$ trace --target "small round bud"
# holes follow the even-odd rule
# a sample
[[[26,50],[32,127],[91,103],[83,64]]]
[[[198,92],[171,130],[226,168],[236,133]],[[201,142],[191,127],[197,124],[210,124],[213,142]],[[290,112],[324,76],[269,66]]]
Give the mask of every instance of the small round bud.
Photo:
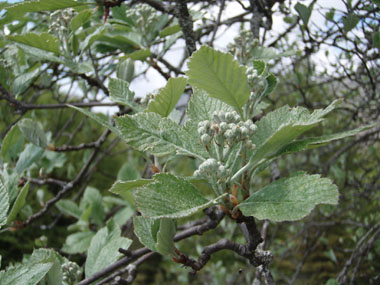
[[[234,116],[231,112],[227,112],[225,115],[225,118],[226,122],[231,123],[233,121],[234,117]]]
[[[224,133],[224,137],[227,138],[227,139],[232,137],[233,135],[233,133],[231,129],[229,129]]]
[[[227,123],[225,122],[221,122],[219,126],[219,129],[222,134],[229,128]]]
[[[198,133],[201,135],[205,134],[206,133],[206,129],[203,127],[199,127],[198,129]]]
[[[220,123],[221,121],[219,116],[219,112],[215,111],[213,114],[213,121],[216,123]]]
[[[201,142],[205,145],[207,145],[211,143],[212,138],[211,136],[207,134],[203,134],[201,137]]]
[[[250,132],[249,129],[244,126],[240,128],[240,132],[243,137],[245,137],[249,136]]]
[[[253,132],[255,132],[257,130],[257,126],[254,124],[253,124],[248,128]]]

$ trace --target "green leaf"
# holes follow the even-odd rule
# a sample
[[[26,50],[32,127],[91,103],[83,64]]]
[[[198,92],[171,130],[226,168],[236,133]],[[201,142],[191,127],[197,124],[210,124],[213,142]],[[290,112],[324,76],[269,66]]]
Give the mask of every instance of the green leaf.
[[[129,89],[129,83],[126,81],[119,79],[111,78],[109,84],[108,88],[110,93],[110,99],[114,102],[127,106],[138,112],[139,111],[141,111],[141,107],[137,104],[134,101],[134,92]]]
[[[276,87],[277,85],[277,78],[272,74],[270,74],[266,77],[265,82],[265,88],[262,94],[261,93],[261,98],[262,98],[267,95],[272,93]]]
[[[174,243],[173,239],[176,232],[176,227],[175,222],[171,219],[156,219],[148,218],[141,216],[135,216],[133,219],[134,231],[140,242],[145,246],[151,250],[159,253],[165,255],[174,255]]]
[[[253,62],[253,66],[257,72],[258,76],[262,75],[266,69],[266,65],[265,61],[261,60],[254,60]],[[272,52],[273,49],[270,49],[271,52],[269,57],[268,55],[264,56],[263,55],[259,56],[256,54],[255,53],[255,58],[266,58],[270,59],[273,57]],[[261,52],[261,54],[268,54],[268,52]],[[274,52],[273,50],[273,54],[276,54],[275,50]]]
[[[16,77],[14,81],[13,82],[12,89],[12,93],[17,96],[21,94],[26,91],[35,80],[39,77],[40,73],[39,67],[41,65],[38,63],[36,68],[33,69]]]
[[[119,251],[119,248],[128,249],[132,242],[130,239],[126,238],[120,236],[121,232],[119,226],[114,223],[111,219],[104,228],[100,229],[92,239],[89,249],[85,265],[85,272],[86,278],[92,275],[110,265],[119,259],[122,255]]]
[[[162,118],[159,114],[147,112],[149,113],[142,113],[131,116],[127,115],[122,117],[115,118],[116,124],[122,135],[122,138],[130,145],[141,151],[148,151],[155,155],[162,156],[170,153],[176,150],[178,154],[192,156],[203,160],[209,155],[200,143],[197,133],[187,128],[181,128],[178,124],[167,118]]]
[[[104,115],[97,114],[89,111],[85,109],[77,107],[72,105],[67,105],[70,107],[82,113],[99,123],[113,132],[118,135],[121,136],[121,134],[119,130],[113,126],[112,125],[109,121],[104,118]]]
[[[44,263],[52,263],[52,265],[49,271],[39,283],[40,284],[62,284],[63,279],[62,281],[63,276],[61,268],[61,264],[57,257],[59,256],[54,250],[48,249],[39,249],[34,251],[29,261],[27,262],[39,264]]]
[[[23,135],[33,144],[42,148],[46,148],[47,146],[47,139],[45,134],[38,123],[37,123],[31,119],[22,119],[18,124],[18,126]]]
[[[8,39],[12,41],[43,50],[54,53],[55,55],[59,55],[60,51],[59,42],[58,38],[55,37],[48,33],[24,33],[26,34],[19,35],[15,35],[7,36]]]
[[[30,179],[23,187],[20,191],[12,207],[7,219],[7,223],[9,223],[13,221],[17,216],[17,215],[19,212],[24,206],[26,201],[26,197],[29,189],[30,181]]]
[[[131,205],[134,206],[133,194],[132,190],[135,190],[147,184],[154,182],[154,180],[152,179],[136,179],[138,180],[122,181],[116,181],[109,190],[111,192],[120,196]]]
[[[6,7],[9,15],[21,17],[26,13],[30,12],[51,11],[74,7],[85,5],[88,3],[83,3],[72,0],[62,0],[58,1],[46,0],[38,0],[34,1],[25,1]]]
[[[132,162],[128,161],[129,162],[124,163],[118,172],[117,177],[118,180],[126,181],[133,180],[141,178],[140,172],[139,171],[136,167],[136,164]]]
[[[19,192],[18,187],[19,176],[14,169],[8,168],[10,169],[6,169],[0,170],[0,182],[1,180],[3,186],[6,190],[8,194],[9,198],[9,205],[13,204],[17,197]]]
[[[202,46],[199,50],[192,55],[188,63],[188,69],[187,74],[189,78],[189,83],[194,86],[204,90],[212,97],[216,98],[234,107],[241,113],[241,107],[248,101],[250,94],[246,74],[246,68],[233,59],[233,55],[218,51],[206,46]]]
[[[132,59],[126,58],[128,59],[120,60],[117,66],[116,72],[117,78],[125,81],[129,83],[132,81],[134,74],[134,62]]]
[[[169,26],[165,28],[161,31],[159,33],[159,37],[163,38],[168,36],[172,35],[181,31],[181,28],[179,24],[176,24]]]
[[[375,126],[377,124],[373,124],[361,127],[352,130],[318,137],[308,138],[303,139],[294,141],[280,149],[274,156],[278,156],[283,154],[287,154],[301,151],[318,147],[323,146],[330,142],[348,137],[353,136],[361,132],[369,129]]]
[[[373,39],[373,44],[376,48],[380,50],[380,27],[379,30],[373,34],[373,36],[372,41]]]
[[[297,12],[300,16],[304,24],[307,25],[311,15],[312,11],[312,7],[308,7],[298,2],[297,3],[294,7]]]
[[[80,43],[80,48],[82,53],[88,48],[97,40],[104,34],[108,31],[106,29],[103,25],[99,27],[95,30],[95,31],[88,35],[83,42]]]
[[[72,18],[71,22],[70,23],[70,29],[75,32],[76,31],[85,24],[89,21],[94,11],[93,9],[87,9],[80,12]]]
[[[129,53],[122,57],[122,59],[128,59],[144,61],[147,58],[151,56],[151,52],[150,49],[139,49],[139,50]]]
[[[64,65],[70,68],[70,70],[74,72],[74,73],[81,74],[92,72],[94,70],[92,65],[91,62],[75,62],[70,59],[66,59],[64,62]]]
[[[104,206],[102,196],[98,190],[92,187],[88,186],[85,191],[83,197],[81,201],[81,209],[85,209],[86,205],[91,205],[92,207],[91,218],[93,222],[100,226],[103,225],[104,215],[105,215],[104,210]]]
[[[193,93],[189,102],[189,105],[186,114],[188,118],[197,124],[201,121],[208,120],[213,121],[213,113],[216,111],[222,111],[229,112],[234,111],[232,107],[219,100],[208,96],[206,92],[197,88],[194,88]]]
[[[155,183],[146,184],[135,192],[135,199],[137,207],[143,216],[154,218],[176,218],[185,217],[190,215],[211,205],[214,201],[209,201],[199,193],[199,191],[189,182],[181,178],[176,177],[170,174],[161,173],[154,176]]]
[[[30,285],[34,285],[38,283],[45,277],[55,264],[57,261],[54,253],[52,250],[44,249],[36,249],[33,253],[30,259],[21,264],[18,264],[12,267],[5,271],[4,270],[0,272],[0,284],[5,285],[26,284]],[[58,277],[55,281],[59,282],[57,283],[54,284],[61,284],[62,280]]]
[[[334,20],[335,12],[336,12],[335,8],[331,8],[327,13],[326,11],[325,17],[328,21],[332,21]]]
[[[342,21],[344,26],[343,27],[344,32],[346,33],[350,31],[354,28],[355,28],[359,21],[360,20],[358,16],[352,13],[353,14],[348,14],[347,16],[343,17],[343,19]]]
[[[142,244],[146,247],[153,251],[157,252],[156,244],[157,242],[157,232],[159,231],[160,225],[160,220],[158,219],[154,219],[141,216],[134,216],[133,218],[134,232],[138,238],[141,243]]]
[[[64,64],[64,61],[59,58],[56,56],[51,52],[46,51],[39,48],[36,48],[22,44],[18,43],[17,46],[19,47],[35,61],[45,61],[59,63]]]
[[[43,153],[44,150],[41,148],[32,144],[27,144],[23,152],[21,153],[19,158],[16,164],[16,170],[18,174],[22,174],[22,172],[30,166],[37,160],[40,158]]]
[[[157,234],[157,241],[156,248],[158,253],[165,255],[173,255],[175,254],[174,249],[175,251],[174,241],[173,239],[176,232],[176,226],[175,222],[171,219],[161,219],[160,222],[160,228]]]
[[[0,179],[0,229],[7,221],[7,215],[9,207],[9,196],[8,191],[2,179]]]
[[[16,124],[8,131],[3,141],[1,146],[1,150],[2,160],[6,162],[10,162],[12,160],[17,158],[18,154],[22,151],[24,144],[24,137]]]
[[[62,249],[65,253],[72,254],[85,253],[88,249],[90,246],[91,241],[95,233],[91,231],[86,231],[84,232],[78,232],[67,236],[65,243]]]
[[[252,136],[252,141],[256,146],[256,151],[251,159],[254,161],[258,161],[265,157],[268,157],[274,154],[280,149],[291,142],[303,133],[316,125],[322,121],[324,116],[331,112],[340,101],[335,101],[325,109],[319,109],[310,114],[308,110],[302,107],[291,108],[285,106],[269,113],[258,122],[257,123],[257,132]]]
[[[261,220],[266,219],[277,222],[284,221],[293,221],[301,219],[310,213],[317,204],[337,204],[339,195],[336,185],[332,184],[331,180],[326,178],[322,178],[318,175],[312,175],[300,174],[289,178],[283,178],[276,181],[251,195],[248,199],[243,202],[238,206],[244,215],[254,217]]]
[[[167,117],[175,107],[183,92],[185,88],[187,83],[187,79],[183,77],[176,78],[170,78],[168,81],[166,86],[162,89],[160,91],[149,104],[146,111],[151,112],[157,113],[163,117]]]
[[[80,219],[80,218],[82,214],[82,210],[78,207],[76,203],[71,200],[66,199],[62,199],[56,203],[57,208],[63,213],[69,216],[72,216],[78,219]]]

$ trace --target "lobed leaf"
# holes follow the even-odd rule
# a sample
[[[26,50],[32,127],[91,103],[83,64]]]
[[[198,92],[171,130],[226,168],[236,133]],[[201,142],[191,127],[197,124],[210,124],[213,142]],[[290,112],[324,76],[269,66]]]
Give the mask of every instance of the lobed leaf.
[[[331,180],[326,178],[322,178],[318,175],[312,175],[301,174],[287,178],[283,178],[276,181],[251,195],[248,199],[241,203],[238,207],[244,215],[254,217],[261,220],[266,219],[277,222],[284,221],[293,221],[301,219],[310,213],[315,206],[319,204],[337,204],[339,195],[336,185],[332,184]]]

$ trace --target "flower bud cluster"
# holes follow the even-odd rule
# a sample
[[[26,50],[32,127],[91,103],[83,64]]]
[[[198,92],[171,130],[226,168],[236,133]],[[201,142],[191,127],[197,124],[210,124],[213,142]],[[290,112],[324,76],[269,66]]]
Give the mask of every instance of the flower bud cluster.
[[[225,166],[220,162],[215,159],[211,158],[205,161],[199,166],[198,170],[195,171],[194,174],[195,177],[214,176],[216,175],[219,179],[223,179],[227,178],[228,174],[228,172]]]
[[[209,146],[213,139],[215,139],[215,142],[219,145],[225,142],[228,146],[232,146],[232,145],[241,141],[249,141],[250,143],[249,137],[255,132],[257,128],[255,124],[250,120],[244,121],[246,122],[241,121],[241,117],[234,111],[231,112],[217,111],[213,113],[213,123],[208,120],[199,122],[198,127],[198,132],[201,137],[201,143],[207,147]]]
[[[158,18],[157,14],[153,8],[146,4],[138,4],[126,10],[126,16],[132,19],[134,22],[136,26],[142,32],[146,31],[144,32],[146,33],[151,31],[154,27],[156,22],[157,22]]]
[[[61,268],[63,275],[63,283],[64,285],[68,285],[75,284],[80,280],[82,272],[81,269],[78,264],[74,263],[75,262],[68,261],[61,266]]]
[[[68,31],[68,27],[72,19],[77,13],[74,9],[70,8],[62,10],[58,10],[50,14],[51,24],[48,31],[50,33],[58,34],[59,32],[63,32]]]
[[[246,71],[246,73],[249,85],[251,85],[252,86],[259,77],[257,70],[253,67],[248,67]]]

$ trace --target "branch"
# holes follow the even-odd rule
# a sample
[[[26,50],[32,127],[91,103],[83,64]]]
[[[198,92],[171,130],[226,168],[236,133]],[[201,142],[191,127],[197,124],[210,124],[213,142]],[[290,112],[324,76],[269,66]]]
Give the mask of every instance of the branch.
[[[119,104],[111,102],[110,103],[94,102],[63,103],[51,104],[31,104],[22,102],[17,100],[10,94],[0,85],[0,91],[3,95],[0,98],[1,99],[8,101],[14,107],[18,110],[20,110],[24,112],[29,110],[44,109],[53,109],[68,108],[68,104],[79,107],[97,107],[116,106]]]
[[[86,163],[81,170],[74,180],[66,184],[58,194],[53,198],[46,202],[44,206],[40,211],[35,214],[31,216],[24,222],[19,227],[24,227],[30,224],[42,216],[56,203],[67,193],[77,185],[81,181],[91,164],[94,160],[102,144],[110,133],[111,132],[107,129],[101,136],[98,140],[95,148]]]
[[[272,261],[273,257],[271,253],[269,252],[250,250],[248,245],[239,244],[226,239],[222,239],[217,242],[213,244],[206,246],[203,250],[197,261],[193,259],[186,256],[179,251],[175,252],[179,255],[179,259],[176,259],[177,262],[189,267],[193,268],[193,274],[202,269],[207,263],[210,259],[212,254],[222,250],[230,250],[249,260],[250,264],[256,267],[262,265],[268,265]]]
[[[176,8],[177,16],[185,39],[187,50],[190,57],[192,53],[196,51],[195,37],[194,34],[193,27],[193,23],[191,15],[189,13],[187,6],[187,1],[185,0],[177,0],[177,10]]]
[[[209,220],[203,224],[190,228],[179,233],[174,236],[174,241],[176,242],[187,238],[194,235],[201,235],[205,232],[212,229],[216,228],[216,227],[224,217],[224,213],[216,207],[212,207],[204,210],[205,214],[209,216]],[[126,251],[122,250],[126,256],[122,258],[118,261],[111,265],[98,272],[86,279],[78,283],[77,285],[89,285],[101,278],[107,275],[121,267],[127,265],[137,258],[138,258],[152,251],[145,247],[132,251]]]

